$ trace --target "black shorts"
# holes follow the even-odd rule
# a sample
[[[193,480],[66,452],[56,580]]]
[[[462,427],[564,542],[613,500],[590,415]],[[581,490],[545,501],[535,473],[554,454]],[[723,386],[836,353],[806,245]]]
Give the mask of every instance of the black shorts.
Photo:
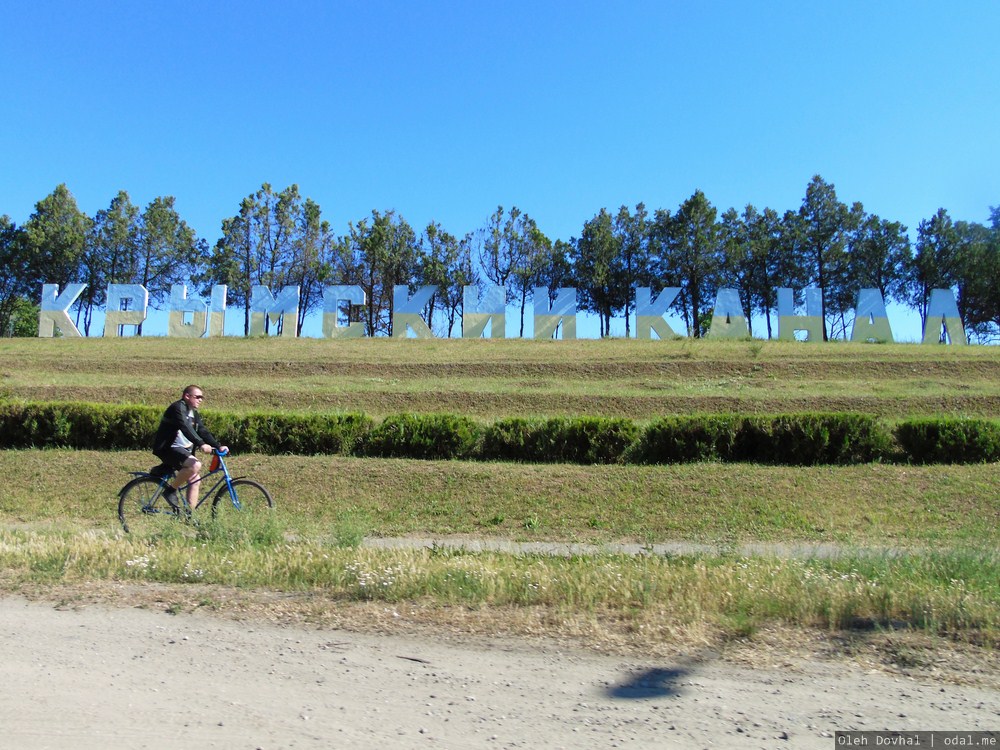
[[[176,472],[181,469],[189,457],[193,456],[192,451],[176,447],[172,447],[154,453],[162,462]]]

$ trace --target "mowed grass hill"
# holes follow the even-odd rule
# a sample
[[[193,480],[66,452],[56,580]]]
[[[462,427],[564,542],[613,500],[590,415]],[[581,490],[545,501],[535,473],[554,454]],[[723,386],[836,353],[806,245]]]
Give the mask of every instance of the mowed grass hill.
[[[189,383],[199,383],[208,393],[205,411],[363,412],[377,419],[400,412],[458,414],[487,420],[516,416],[605,416],[647,420],[666,415],[717,413],[760,414],[856,411],[892,420],[916,416],[970,416],[992,418],[1000,415],[1000,347],[690,340],[642,341],[617,339],[576,341],[363,339],[341,340],[226,337],[206,340],[156,338],[8,339],[0,341],[0,397],[37,401],[77,401],[120,404],[166,405]]]
[[[365,628],[379,612],[401,613],[398,622],[483,633],[564,635],[643,651],[681,642],[723,645],[777,627],[816,633],[859,631],[870,645],[872,628],[885,629],[883,657],[895,664],[901,629],[986,648],[993,676],[1000,670],[1000,554],[1000,464],[910,466],[900,463],[805,467],[710,463],[641,466],[501,463],[291,455],[237,455],[229,462],[236,472],[261,480],[274,494],[278,510],[261,530],[216,525],[202,512],[199,526],[172,524],[148,539],[123,533],[116,517],[116,495],[128,474],[156,463],[145,445],[130,451],[0,450],[0,472],[11,479],[0,493],[0,590],[39,590],[60,598],[110,598],[173,608],[268,613]],[[206,422],[217,412],[365,413],[376,420],[402,412],[461,415],[487,422],[508,417],[623,416],[642,424],[666,415],[861,412],[891,422],[919,416],[995,418],[1000,411],[1000,347],[781,343],[764,341],[256,339],[232,338],[190,341],[164,338],[0,340],[0,401],[67,401],[166,407],[191,382],[204,387]],[[455,551],[444,541],[591,544],[600,551],[563,557],[551,554]],[[436,541],[434,546],[379,547],[380,536]],[[686,543],[692,551],[652,554],[655,544]],[[797,545],[832,548],[833,555],[787,553]],[[647,554],[618,554],[615,543],[639,544]]]

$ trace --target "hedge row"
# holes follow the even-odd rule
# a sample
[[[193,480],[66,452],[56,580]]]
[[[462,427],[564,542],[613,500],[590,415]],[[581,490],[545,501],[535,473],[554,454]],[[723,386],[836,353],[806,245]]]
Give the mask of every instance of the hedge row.
[[[241,414],[212,412],[206,418],[214,433],[239,453],[331,455],[597,464],[622,463],[656,464],[701,461],[736,461],[790,465],[851,464],[884,461],[919,463],[971,463],[1000,461],[1000,424],[982,419],[918,419],[901,422],[893,427],[871,416],[847,413],[764,416],[715,415],[662,418],[643,428],[626,419],[597,418],[503,419],[486,425],[461,416],[399,414],[377,423],[365,415],[301,415],[282,413]],[[66,447],[86,449],[132,450],[150,445],[162,412],[162,408],[71,403],[0,403],[0,449],[35,447]]]

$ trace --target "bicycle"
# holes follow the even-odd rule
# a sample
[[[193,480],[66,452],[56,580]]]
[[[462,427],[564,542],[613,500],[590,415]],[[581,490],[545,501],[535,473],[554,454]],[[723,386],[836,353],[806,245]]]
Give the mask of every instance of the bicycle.
[[[169,480],[174,476],[174,472],[164,464],[154,467],[148,472],[128,472],[134,477],[119,490],[118,517],[126,533],[137,533],[154,529],[162,524],[165,519],[192,520],[192,511],[186,498],[186,490],[196,482],[205,482],[208,478],[221,473],[222,477],[202,496],[206,499],[198,505],[204,505],[211,497],[212,517],[217,518],[229,509],[248,515],[268,512],[274,505],[272,497],[262,485],[255,481],[242,476],[232,477],[224,460],[227,454],[213,449],[213,459],[207,474],[177,489],[177,503],[169,501],[163,494]]]

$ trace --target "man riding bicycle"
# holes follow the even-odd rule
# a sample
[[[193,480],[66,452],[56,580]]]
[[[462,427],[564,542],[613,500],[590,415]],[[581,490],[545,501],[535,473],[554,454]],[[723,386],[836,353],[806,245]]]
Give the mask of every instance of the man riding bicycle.
[[[193,454],[199,449],[209,454],[214,449],[224,452],[229,448],[221,445],[202,422],[197,411],[204,399],[203,389],[196,385],[189,385],[184,389],[181,399],[171,404],[164,413],[154,438],[153,453],[167,466],[174,471],[175,475],[164,492],[164,496],[171,505],[179,507],[177,488],[188,484],[187,497],[190,509],[194,510],[199,503],[201,461]]]

